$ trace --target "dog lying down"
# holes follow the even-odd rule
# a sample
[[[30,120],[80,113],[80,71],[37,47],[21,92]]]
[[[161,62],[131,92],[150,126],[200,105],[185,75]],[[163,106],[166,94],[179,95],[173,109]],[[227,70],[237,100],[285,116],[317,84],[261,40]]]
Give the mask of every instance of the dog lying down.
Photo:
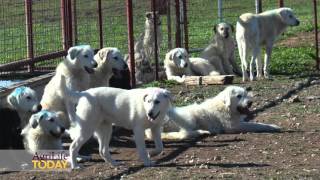
[[[76,112],[69,112],[69,117],[74,124],[70,129],[70,135],[73,140],[70,146],[71,168],[80,168],[76,162],[76,157],[83,144],[94,134],[98,140],[99,146],[99,151],[104,160],[109,162],[113,165],[119,164],[118,162],[112,159],[109,150],[109,143],[112,133],[112,124],[129,129],[133,130],[135,142],[137,147],[140,158],[144,163],[145,166],[151,166],[154,164],[149,158],[149,156],[155,156],[162,152],[163,146],[161,139],[161,132],[160,128],[164,122],[164,118],[171,104],[171,99],[169,91],[159,88],[152,88],[127,90],[109,87],[104,87],[94,88],[80,92],[70,91],[65,87],[64,93],[66,93],[64,97],[68,97],[67,101],[71,101],[77,103]],[[144,135],[145,128],[151,128],[152,136],[154,137],[155,149],[148,154],[146,150]],[[61,76],[61,81],[65,80],[63,76]]]
[[[255,122],[246,122],[243,120],[250,112],[249,108],[251,107],[252,103],[250,92],[241,87],[233,86],[229,86],[215,97],[208,99],[202,103],[181,107],[175,107],[170,109],[168,113],[169,119],[173,121],[180,128],[180,132],[165,132],[166,130],[166,124],[161,139],[178,139],[193,138],[205,134],[237,133],[257,132],[280,132],[280,127],[273,124],[267,124]],[[168,127],[167,128],[171,129],[175,127]],[[174,123],[168,123],[172,125],[174,125]]]

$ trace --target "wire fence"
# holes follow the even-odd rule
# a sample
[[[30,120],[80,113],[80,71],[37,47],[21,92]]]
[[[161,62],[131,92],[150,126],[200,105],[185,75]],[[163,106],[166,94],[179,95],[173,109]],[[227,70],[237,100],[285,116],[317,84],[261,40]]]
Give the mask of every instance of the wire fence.
[[[126,1],[112,0],[62,0],[58,1],[46,0],[37,1],[33,0],[0,0],[0,77],[20,78],[17,74],[35,75],[53,70],[63,57],[70,46],[82,44],[89,44],[96,49],[104,47],[118,47],[124,54],[128,53],[128,29],[126,8]],[[156,0],[156,10],[161,11],[161,21],[162,41],[160,49],[160,61],[164,58],[165,54],[169,49],[180,45],[186,47],[190,50],[198,50],[205,47],[213,37],[213,26],[221,20],[234,24],[241,13],[255,12],[256,5],[254,0],[243,0],[239,1],[231,0],[222,1],[222,10],[219,18],[218,0]],[[289,28],[281,38],[277,45],[280,49],[275,48],[275,54],[280,53],[282,47],[296,48],[300,53],[293,52],[290,58],[296,61],[302,58],[308,59],[315,50],[314,36],[315,32],[314,26],[313,5],[311,1],[297,0],[284,0],[284,6],[292,7],[301,21],[301,25],[296,28]],[[132,0],[133,8],[133,35],[135,42],[144,30],[145,13],[152,10],[152,0]],[[279,0],[261,0],[263,11],[279,7]],[[306,64],[298,64],[304,66]]]

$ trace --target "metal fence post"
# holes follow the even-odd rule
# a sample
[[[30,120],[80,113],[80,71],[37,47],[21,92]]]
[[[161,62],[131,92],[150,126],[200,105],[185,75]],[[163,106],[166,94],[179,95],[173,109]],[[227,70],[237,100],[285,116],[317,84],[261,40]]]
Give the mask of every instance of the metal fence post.
[[[99,45],[100,49],[102,49],[104,45],[103,44],[103,27],[102,12],[102,7],[101,0],[98,0],[98,20],[99,24],[98,22],[99,29],[98,27],[99,31]]]
[[[183,6],[183,15],[184,21],[183,19],[184,23],[184,45],[185,49],[189,52],[189,41],[188,37],[189,39],[188,34],[188,25],[187,10],[187,4],[186,0],[182,0]]]
[[[279,7],[284,7],[284,0],[278,0],[278,3]]]
[[[172,49],[172,35],[171,20],[171,12],[170,1],[172,0],[167,0],[167,21],[168,37],[168,49]]]
[[[68,45],[69,47],[73,46],[73,32],[72,28],[73,30],[72,25],[72,4],[71,0],[66,0],[67,2],[67,6],[66,4],[67,9],[65,10],[67,10],[68,24]]]
[[[219,22],[222,22],[223,20],[222,8],[223,8],[222,0],[218,0],[218,16]]]
[[[180,0],[175,0],[175,4],[176,16],[176,32],[175,36],[176,42],[176,47],[182,47],[181,42],[181,30],[180,23],[181,25],[180,18]]]
[[[136,84],[135,79],[135,67],[134,50],[134,45],[133,28],[133,19],[132,4],[132,0],[126,0],[127,21],[128,33],[128,39],[129,57],[129,67],[131,78],[130,76],[131,84],[132,88],[135,88]]]
[[[33,61],[34,55],[34,50],[33,35],[33,31],[32,14],[32,0],[25,0],[25,11],[26,17],[26,33],[27,39],[26,37],[27,49],[27,59],[31,61]],[[34,63],[29,63],[28,68],[28,72],[30,72],[30,73],[34,71]]]
[[[151,1],[152,5],[153,17],[154,33],[154,44],[155,50],[154,54],[155,60],[155,69],[156,71],[155,76],[157,81],[159,80],[158,71],[159,71],[158,68],[159,65],[158,60],[159,62],[158,55],[158,49],[159,49],[158,45],[157,28],[158,24],[157,26],[156,8],[156,1],[154,0]]]
[[[262,1],[260,0],[255,0],[256,14],[258,14],[262,12]]]
[[[73,1],[72,5],[73,4],[72,8],[73,6],[72,10],[73,9],[72,13],[73,25],[73,34],[74,44],[78,44],[78,33],[77,28],[78,30],[77,25],[77,2],[78,1],[74,0]]]
[[[318,36],[318,25],[317,18],[318,20],[317,15],[317,0],[313,0],[314,12],[314,18],[315,34],[315,39],[316,55],[316,67],[317,65],[316,69],[319,70],[320,70],[320,66],[319,51]]]
[[[66,12],[66,5],[65,0],[60,0],[60,4],[61,8],[60,10],[61,16],[61,22],[62,32],[63,44],[63,48],[66,52],[67,51],[69,47],[68,48],[67,32],[67,24],[66,20],[67,22],[66,15],[67,17]]]

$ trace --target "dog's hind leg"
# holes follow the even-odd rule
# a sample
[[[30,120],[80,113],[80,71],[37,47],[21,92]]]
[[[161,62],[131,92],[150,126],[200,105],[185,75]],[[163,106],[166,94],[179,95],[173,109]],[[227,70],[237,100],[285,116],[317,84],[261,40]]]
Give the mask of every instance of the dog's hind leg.
[[[247,70],[248,65],[247,64],[247,51],[248,53],[247,49],[246,44],[240,41],[238,41],[239,57],[240,55],[241,62],[242,78],[243,82],[247,81],[248,77]]]
[[[97,137],[99,145],[99,151],[100,155],[106,162],[110,162],[112,164],[110,165],[116,166],[120,163],[114,160],[113,160],[109,151],[109,146],[110,140],[112,133],[112,125],[113,124],[104,122],[100,124],[95,131],[95,136]]]
[[[229,132],[230,133],[241,133],[254,132],[258,133],[267,132],[280,132],[281,130],[282,129],[278,126],[273,124],[268,124],[253,122],[240,122],[239,126],[230,131]],[[227,132],[228,134],[228,130]]]
[[[151,128],[152,137],[154,141],[155,145],[155,149],[149,152],[149,154],[151,157],[155,156],[159,154],[163,151],[163,144],[161,138],[161,127],[157,126],[155,126]]]
[[[134,138],[139,155],[140,159],[144,162],[144,166],[148,166],[146,167],[153,166],[154,164],[154,162],[153,162],[149,159],[148,154],[146,150],[145,140],[144,139],[144,135],[145,129],[139,126],[137,126],[133,128]]]
[[[257,78],[260,79],[262,78],[262,69],[261,54],[261,50],[262,49],[258,48],[258,52],[256,58],[256,62],[255,60],[256,66]]]
[[[196,138],[203,135],[208,135],[212,134],[208,131],[202,130],[186,130],[182,129],[178,132],[172,132],[162,133],[161,135],[162,139],[169,140],[183,140],[191,138]]]

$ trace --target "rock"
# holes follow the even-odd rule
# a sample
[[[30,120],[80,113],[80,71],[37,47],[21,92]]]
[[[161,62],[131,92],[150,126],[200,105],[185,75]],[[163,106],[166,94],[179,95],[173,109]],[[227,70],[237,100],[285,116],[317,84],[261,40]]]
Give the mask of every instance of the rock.
[[[296,95],[292,96],[292,97],[288,99],[288,102],[291,103],[301,102],[301,101],[298,95]]]
[[[214,156],[213,160],[216,161],[221,161],[222,157],[221,159],[221,156]]]

